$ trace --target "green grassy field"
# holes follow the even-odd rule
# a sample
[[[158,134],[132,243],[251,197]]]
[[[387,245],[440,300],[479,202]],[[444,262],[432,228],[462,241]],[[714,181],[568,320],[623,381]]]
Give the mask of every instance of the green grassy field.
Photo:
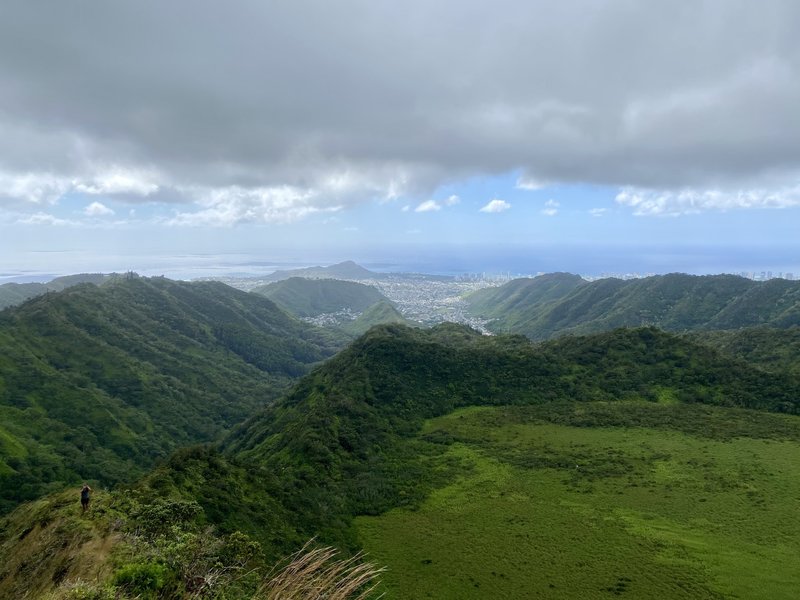
[[[432,493],[418,510],[394,510],[377,517],[359,517],[355,526],[371,560],[389,567],[383,578],[388,598],[687,598],[796,598],[800,585],[800,482],[796,470],[800,462],[800,418],[670,403],[621,402],[569,404],[546,407],[470,408],[428,422],[419,438],[441,445],[441,461],[462,461],[461,475]]]

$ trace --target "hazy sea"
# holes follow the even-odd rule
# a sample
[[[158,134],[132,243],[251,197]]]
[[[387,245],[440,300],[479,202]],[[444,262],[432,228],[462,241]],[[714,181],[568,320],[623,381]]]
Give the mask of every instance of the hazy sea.
[[[651,247],[560,245],[537,246],[533,244],[508,246],[437,246],[371,247],[298,249],[243,253],[152,255],[95,255],[78,252],[30,253],[21,264],[0,264],[0,283],[46,281],[61,275],[90,272],[120,272],[133,271],[146,276],[162,275],[170,278],[186,280],[209,277],[260,277],[279,270],[331,264],[351,259],[369,269],[382,272],[413,272],[444,275],[478,274],[516,276],[561,271],[595,277],[613,275],[641,275],[680,272],[695,274],[738,273],[792,274],[800,278],[800,248],[695,246]]]

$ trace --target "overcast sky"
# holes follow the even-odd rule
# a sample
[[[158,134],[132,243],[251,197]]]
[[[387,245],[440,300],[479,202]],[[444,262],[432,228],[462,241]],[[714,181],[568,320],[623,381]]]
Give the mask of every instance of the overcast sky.
[[[357,246],[485,243],[692,244],[796,246],[800,208],[800,1],[495,1],[208,2],[195,0],[117,2],[4,0],[0,18],[0,268],[21,269],[35,252],[80,252],[91,255],[199,252],[267,252],[313,245],[334,258]]]

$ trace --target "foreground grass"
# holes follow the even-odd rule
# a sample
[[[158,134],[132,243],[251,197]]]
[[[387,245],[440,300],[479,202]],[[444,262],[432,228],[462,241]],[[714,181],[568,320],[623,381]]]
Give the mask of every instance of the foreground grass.
[[[795,517],[800,506],[800,482],[794,474],[800,461],[800,419],[721,409],[631,402],[536,407],[466,409],[429,422],[420,437],[442,443],[442,460],[458,458],[469,467],[459,479],[433,493],[417,511],[395,510],[378,517],[359,517],[357,529],[371,560],[388,566],[384,579],[388,598],[610,598],[795,598],[800,587],[800,525]]]

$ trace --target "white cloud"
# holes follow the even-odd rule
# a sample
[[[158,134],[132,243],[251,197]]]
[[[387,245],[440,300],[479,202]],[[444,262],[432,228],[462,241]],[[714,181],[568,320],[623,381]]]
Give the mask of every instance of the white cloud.
[[[0,197],[4,197],[34,204],[53,204],[71,188],[71,180],[48,173],[34,172],[16,173],[0,172]]]
[[[460,198],[456,195],[450,195],[449,197],[441,201],[431,200],[427,200],[419,204],[414,210],[416,212],[433,212],[442,210],[445,207],[449,207],[454,206],[460,203]],[[402,210],[407,211],[406,206]]]
[[[589,210],[590,215],[594,217],[602,217],[607,210],[606,208],[593,208]]]
[[[39,212],[17,221],[22,224],[33,225],[64,226],[72,226],[81,225],[78,222],[59,218],[47,213],[42,212]]]
[[[106,216],[115,214],[114,211],[103,204],[99,202],[95,201],[85,207],[84,212],[85,216],[95,217]]]
[[[480,209],[480,212],[493,213],[499,213],[507,210],[511,208],[511,204],[503,200],[499,199],[493,199]]]
[[[331,191],[343,207],[355,203],[354,196],[391,200],[414,192],[412,207],[443,184],[501,173],[518,173],[517,189],[536,190],[552,182],[673,189],[736,186],[768,189],[773,171],[800,171],[798,57],[800,39],[789,25],[800,18],[800,2],[775,0],[766,11],[760,3],[710,0],[670,10],[644,2],[509,2],[501,11],[485,3],[440,2],[384,3],[317,3],[314,20],[305,18],[303,3],[289,3],[279,11],[270,3],[231,3],[221,22],[216,4],[176,0],[169,3],[107,3],[103,11],[75,11],[65,2],[43,11],[36,2],[11,2],[0,21],[3,103],[0,119],[2,168],[20,179],[39,164],[55,171],[57,181],[21,182],[11,195],[41,204],[56,201],[64,186],[91,194],[129,194],[144,198],[182,186],[268,188],[287,186]],[[355,92],[351,85],[331,94],[326,82],[332,68],[350,81],[370,81],[368,88]],[[69,48],[70,78],[50,67],[63,58]],[[31,61],[27,39],[47,38]],[[627,48],[636,48],[638,61],[619,60]],[[673,44],[675,31],[699,44]],[[107,22],[130,23],[129,27],[107,27]],[[562,35],[578,21],[576,35]],[[271,85],[262,85],[251,74],[258,73]],[[140,31],[148,31],[148,44],[141,44]],[[147,165],[158,165],[158,177],[149,172]],[[323,210],[328,199],[315,195]],[[58,98],[57,114],[48,98]],[[292,57],[291,70],[280,57]],[[96,167],[103,160],[117,167]]]
[[[715,189],[707,190],[684,189],[680,190],[659,190],[635,188],[624,188],[617,195],[615,200],[618,204],[632,208],[635,216],[676,216],[699,213],[712,210],[723,211],[742,209],[788,208],[800,205],[800,185],[787,187],[771,191],[757,189],[728,191]]]
[[[528,177],[521,177],[517,179],[515,187],[518,189],[529,191],[534,191],[539,190],[545,188],[548,184],[543,181]]]
[[[437,211],[441,210],[442,206],[433,200],[426,200],[418,205],[415,209],[415,212],[428,212]]]
[[[336,212],[342,209],[342,205],[326,205],[318,199],[316,191],[286,186],[250,189],[236,186],[225,188],[197,189],[188,190],[197,200],[202,209],[194,212],[179,212],[166,223],[170,225],[206,226],[216,226],[227,227],[243,223],[285,223],[295,221],[311,214],[322,212]]]
[[[132,171],[114,167],[104,170],[98,170],[86,176],[71,178],[47,172],[26,172],[22,173],[0,172],[0,197],[22,201],[33,204],[55,204],[65,195],[71,192],[75,192],[91,195],[129,195],[146,197],[158,191],[159,186],[152,181],[153,175],[140,171]]]
[[[73,186],[76,191],[92,195],[110,195],[121,194],[145,197],[156,193],[159,189],[159,185],[155,182],[157,175],[149,171],[125,169],[118,167],[100,169],[93,177],[86,181],[74,181]]]
[[[558,208],[560,205],[560,203],[550,198],[545,204],[545,208],[541,210],[541,213],[546,216],[555,216],[558,212]]]
[[[402,212],[408,212],[410,210],[410,206],[408,205],[404,205],[401,209]]]
[[[232,188],[249,190],[237,208],[219,203],[182,206],[179,214],[237,219],[293,220],[299,214],[398,198],[412,209],[443,185],[515,172],[519,190],[537,190],[556,183],[638,187],[618,201],[640,214],[679,214],[732,204],[708,197],[660,198],[663,190],[757,189],[761,200],[742,199],[732,203],[740,209],[785,202],[773,178],[799,173],[800,38],[789,25],[800,19],[800,2],[775,0],[766,11],[758,2],[683,2],[679,11],[644,2],[510,2],[500,11],[486,3],[435,2],[389,3],[317,3],[314,19],[306,19],[303,3],[289,3],[278,11],[269,3],[230,4],[222,22],[215,4],[175,0],[169,3],[105,3],[103,11],[76,11],[62,1],[43,11],[36,2],[9,2],[0,21],[0,88],[4,89],[0,122],[0,198],[22,203],[27,214],[46,209],[69,191],[171,202],[194,203],[179,191],[193,185],[237,197]],[[283,186],[312,193],[285,206],[253,199]],[[327,83],[332,69],[351,81],[370,81],[366,89],[344,86],[334,94]],[[63,59],[69,50],[70,78],[50,67]],[[45,38],[32,61],[26,40]],[[628,48],[636,48],[638,61],[619,60]],[[673,44],[675,31],[698,44]],[[129,27],[107,27],[107,22],[130,23]],[[562,35],[578,21],[576,35]],[[141,44],[140,31],[148,31],[148,44]],[[49,98],[58,98],[57,115]]]

